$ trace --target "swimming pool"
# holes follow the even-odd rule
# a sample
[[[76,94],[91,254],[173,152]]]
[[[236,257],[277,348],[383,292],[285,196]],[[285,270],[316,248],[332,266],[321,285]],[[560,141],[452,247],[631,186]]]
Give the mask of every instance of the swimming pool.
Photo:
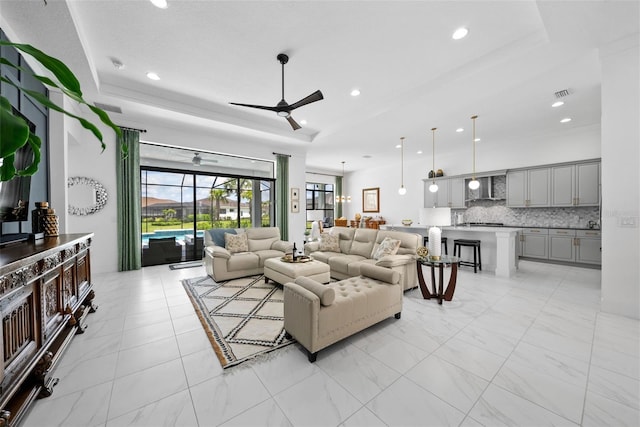
[[[184,243],[186,235],[193,236],[193,230],[189,229],[170,229],[168,230],[158,230],[154,232],[148,233],[142,233],[142,241],[143,247],[148,246],[149,238],[157,238],[176,237],[176,241]],[[204,230],[199,230],[195,233],[197,237],[204,237]]]

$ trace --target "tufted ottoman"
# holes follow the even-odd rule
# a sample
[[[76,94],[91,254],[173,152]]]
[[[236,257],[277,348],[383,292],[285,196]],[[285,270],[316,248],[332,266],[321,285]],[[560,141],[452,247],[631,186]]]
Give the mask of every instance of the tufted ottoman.
[[[314,363],[319,350],[392,316],[400,318],[402,307],[403,290],[400,281],[400,274],[387,268],[366,264],[361,266],[361,275],[325,285],[305,277],[299,277],[294,282],[284,283],[284,323],[287,334],[291,335],[307,350],[309,361]]]
[[[283,284],[294,280],[299,277],[307,277],[321,283],[328,283],[330,280],[330,268],[327,264],[314,260],[302,263],[293,263],[281,261],[280,258],[271,258],[264,261],[264,267],[265,283],[270,279],[275,282]]]

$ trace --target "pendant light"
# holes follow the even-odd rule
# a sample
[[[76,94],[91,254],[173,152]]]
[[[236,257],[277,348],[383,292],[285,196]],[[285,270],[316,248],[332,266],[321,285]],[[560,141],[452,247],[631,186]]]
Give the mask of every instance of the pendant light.
[[[472,133],[473,155],[473,166],[472,179],[469,183],[468,185],[471,190],[475,190],[479,188],[480,186],[480,182],[476,179],[475,174],[475,147],[476,143],[475,130],[475,121],[478,117],[479,116],[475,115],[471,117],[473,126],[472,129]]]
[[[344,203],[345,201],[350,204],[351,200],[351,196],[349,195],[345,196],[344,194],[345,190],[345,182],[344,178],[345,172],[345,161],[342,161],[342,191],[343,195],[336,195],[335,199],[337,203]]]
[[[431,128],[433,136],[432,141],[432,162],[433,182],[429,187],[429,191],[433,193],[437,192],[438,190],[438,186],[435,181],[435,132],[437,128]]]
[[[398,190],[399,195],[405,195],[407,191],[405,187],[404,188],[403,177],[404,173],[403,166],[403,162],[404,154],[403,156],[404,150],[404,141],[405,137],[401,137],[401,166],[401,185],[399,189]]]

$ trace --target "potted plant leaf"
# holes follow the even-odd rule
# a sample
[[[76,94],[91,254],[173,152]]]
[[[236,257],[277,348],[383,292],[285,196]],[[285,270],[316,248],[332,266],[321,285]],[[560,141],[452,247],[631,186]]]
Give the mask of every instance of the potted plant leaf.
[[[40,153],[41,141],[31,130],[23,118],[15,114],[9,100],[0,95],[0,181],[9,181],[15,176],[33,175],[37,171],[40,160]],[[61,61],[28,44],[21,44],[0,40],[0,46],[11,46],[32,57],[51,73],[53,78],[35,74],[28,69],[14,64],[5,58],[0,56],[0,64],[16,69],[23,73],[28,73],[46,86],[59,90],[67,96],[80,104],[86,105],[104,124],[113,129],[117,136],[121,136],[121,129],[113,123],[106,112],[90,104],[84,100],[78,79],[66,65]],[[106,148],[102,134],[96,125],[91,122],[64,109],[53,102],[46,96],[38,92],[22,87],[4,76],[0,75],[0,81],[14,87],[33,100],[50,109],[64,114],[76,120],[86,129],[92,132],[100,142],[103,150]],[[14,164],[16,151],[27,144],[30,146],[34,154],[30,164],[22,169],[16,169]],[[123,144],[120,149],[126,154],[127,146]]]

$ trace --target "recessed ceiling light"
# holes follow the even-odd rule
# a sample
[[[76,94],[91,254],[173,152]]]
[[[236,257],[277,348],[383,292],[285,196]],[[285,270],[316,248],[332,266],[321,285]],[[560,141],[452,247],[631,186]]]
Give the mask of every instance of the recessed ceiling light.
[[[166,9],[168,7],[168,3],[167,0],[150,0],[153,5],[157,7],[162,9]]]
[[[373,157],[370,155],[364,155],[361,157],[369,159],[369,158]]]
[[[563,119],[559,121],[562,123],[566,123],[571,121],[573,119],[566,117],[568,118],[563,118]]]
[[[146,75],[149,79],[154,80],[160,80],[160,78],[157,73],[153,72],[148,72]]]
[[[558,101],[554,102],[551,106],[555,108],[560,106],[564,105],[564,102],[562,101]]]
[[[459,133],[464,131],[464,129],[462,128],[457,128],[456,131],[457,132]]]
[[[475,140],[475,142],[479,142],[482,140],[479,138],[475,138],[474,142]]]
[[[361,92],[360,91],[359,89],[353,89],[350,93],[350,95],[354,97],[359,96]]]
[[[302,119],[300,122],[300,124],[305,125],[307,124],[307,120],[306,119]]]
[[[453,39],[455,40],[459,40],[465,37],[468,33],[469,32],[467,28],[463,27],[456,29],[452,36]]]
[[[396,148],[401,148],[402,146],[403,145],[399,144],[394,147]]]
[[[418,153],[416,154],[422,154],[423,153],[422,150],[420,150],[416,152]]]

